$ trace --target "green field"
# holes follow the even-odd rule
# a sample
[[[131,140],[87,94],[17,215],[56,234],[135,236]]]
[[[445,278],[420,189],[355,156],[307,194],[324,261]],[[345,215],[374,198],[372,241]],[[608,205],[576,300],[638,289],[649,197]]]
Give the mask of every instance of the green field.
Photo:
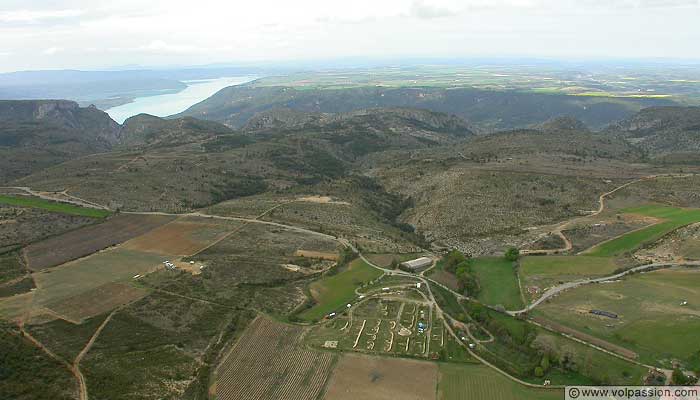
[[[447,363],[441,363],[439,367],[438,400],[465,400],[478,399],[501,400],[536,400],[559,399],[563,398],[563,391],[555,389],[535,389],[524,386],[512,381],[504,376],[486,366],[482,365]]]
[[[538,288],[540,293],[545,289],[561,282],[569,282],[586,278],[610,275],[620,267],[616,263],[614,258],[608,257],[586,256],[528,256],[521,260],[520,274],[524,291],[528,297],[536,298],[537,294],[530,294],[527,288]]]
[[[344,305],[352,301],[356,296],[355,289],[364,283],[376,279],[382,275],[381,271],[369,265],[359,258],[349,264],[347,269],[334,275],[327,276],[315,282],[310,285],[310,290],[317,304],[300,314],[299,319],[310,321],[321,319],[328,313],[342,309]]]
[[[473,259],[471,265],[475,275],[478,277],[481,289],[476,298],[483,303],[494,306],[501,305],[510,310],[519,309],[523,306],[516,274],[513,263],[501,257],[484,257]]]
[[[669,367],[671,358],[681,360],[690,369],[700,369],[700,343],[697,339],[700,328],[700,269],[672,269],[634,275],[623,280],[611,283],[585,286],[562,294],[555,299],[541,305],[534,313],[540,316],[637,352],[642,362]],[[617,319],[595,316],[588,312],[593,309],[604,310],[618,315]],[[680,305],[687,300],[687,305]]]
[[[637,214],[659,218],[664,220],[663,222],[632,232],[594,247],[585,253],[588,255],[597,256],[615,256],[630,252],[645,244],[650,243],[675,230],[686,225],[700,221],[700,209],[689,209],[651,205],[646,206],[626,209],[622,210],[623,213],[633,214]]]
[[[36,208],[42,209],[47,211],[94,218],[103,218],[111,214],[110,212],[105,210],[90,208],[86,208],[64,203],[56,202],[33,197],[14,196],[0,195],[0,203],[16,206]]]

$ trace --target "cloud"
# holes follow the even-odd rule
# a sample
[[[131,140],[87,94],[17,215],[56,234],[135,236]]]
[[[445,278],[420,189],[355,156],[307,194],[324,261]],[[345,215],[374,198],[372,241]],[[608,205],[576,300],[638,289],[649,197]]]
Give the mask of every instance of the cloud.
[[[421,19],[430,19],[448,17],[457,15],[457,12],[452,10],[448,8],[431,5],[426,3],[422,0],[415,0],[411,5],[410,12],[410,16]]]
[[[84,14],[83,10],[73,9],[67,9],[65,10],[17,10],[0,12],[0,22],[4,23],[27,24],[36,24],[48,20],[53,20],[78,17]]]
[[[48,55],[54,55],[56,54],[64,51],[64,48],[60,47],[52,47],[45,49],[43,52],[43,54]]]

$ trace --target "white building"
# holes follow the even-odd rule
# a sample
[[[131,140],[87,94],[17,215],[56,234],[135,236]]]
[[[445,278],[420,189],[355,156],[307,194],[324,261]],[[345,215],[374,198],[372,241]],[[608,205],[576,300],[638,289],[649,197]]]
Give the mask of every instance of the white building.
[[[417,272],[425,269],[432,265],[433,261],[431,258],[425,257],[421,257],[416,259],[404,262],[400,264],[403,270],[408,270],[413,272]]]

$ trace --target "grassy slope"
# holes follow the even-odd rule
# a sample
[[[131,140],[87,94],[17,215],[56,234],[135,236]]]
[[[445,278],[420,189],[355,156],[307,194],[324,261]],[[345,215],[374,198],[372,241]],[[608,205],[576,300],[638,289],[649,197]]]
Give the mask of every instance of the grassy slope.
[[[521,272],[526,276],[553,276],[551,277],[566,275],[566,276],[575,275],[585,277],[611,274],[618,268],[613,259],[606,257],[580,256],[531,256],[523,258],[521,262]]]
[[[545,389],[541,390],[528,388],[512,381],[483,365],[458,364],[451,363],[447,364],[440,364],[439,369],[440,374],[438,386],[438,400],[488,399],[499,400],[534,400],[561,399],[563,394],[561,390],[551,389]]]
[[[313,283],[310,288],[317,302],[317,304],[299,315],[300,318],[306,320],[316,320],[333,311],[339,310],[347,303],[353,300],[355,296],[355,289],[363,283],[377,278],[382,275],[382,272],[372,267],[360,259],[357,259],[351,263],[347,269],[335,275],[325,277]]]
[[[601,244],[591,249],[587,254],[595,256],[613,256],[622,254],[626,252],[632,251],[644,244],[650,243],[671,232],[683,226],[700,221],[700,209],[687,209],[653,205],[633,208],[623,210],[623,212],[633,214],[639,214],[663,219],[665,221],[637,231],[632,232],[618,238]]]
[[[515,271],[511,262],[501,257],[483,257],[473,259],[472,269],[477,276],[481,286],[481,290],[476,298],[485,304],[494,305],[502,305],[507,309],[518,309],[522,307],[522,301]]]
[[[109,211],[90,208],[86,208],[64,203],[50,201],[38,198],[0,195],[0,203],[3,203],[15,206],[38,208],[52,212],[96,218],[103,218],[111,214]]]

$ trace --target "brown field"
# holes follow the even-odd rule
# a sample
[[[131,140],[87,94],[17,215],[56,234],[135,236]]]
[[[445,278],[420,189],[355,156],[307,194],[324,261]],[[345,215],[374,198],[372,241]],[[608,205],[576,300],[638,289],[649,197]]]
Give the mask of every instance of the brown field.
[[[104,285],[115,282],[125,283],[133,281],[133,276],[137,274],[143,275],[162,268],[163,256],[159,254],[127,250],[120,247],[102,251],[91,256],[72,261],[57,267],[32,274],[36,284],[36,290],[26,294],[0,300],[0,317],[7,319],[15,319],[24,314],[30,317],[47,313],[47,307],[58,304],[63,300],[72,298],[88,292],[95,291],[96,296],[100,293],[98,289]],[[75,315],[81,315],[85,313],[81,310],[85,305],[72,302],[76,309],[68,313]],[[116,300],[104,300],[105,304],[111,301],[118,305],[120,296],[118,294]]]
[[[76,295],[48,304],[47,308],[73,322],[79,323],[83,320],[106,312],[139,299],[148,294],[148,291],[127,284],[115,283],[108,283]]]
[[[604,349],[630,359],[636,359],[640,356],[636,352],[614,344],[596,337],[555,322],[539,317],[533,317],[532,319],[536,322],[546,327],[573,337],[587,342]]]
[[[82,228],[29,245],[26,249],[26,253],[30,270],[38,271],[89,255],[105,248],[119,244],[143,234],[153,229],[172,221],[175,217],[152,215],[134,215],[123,214],[112,217],[103,223]]]
[[[327,260],[332,261],[336,261],[339,259],[339,255],[336,253],[321,252],[317,251],[303,250],[300,249],[295,252],[295,256],[300,257],[319,259]]]
[[[329,384],[324,400],[393,400],[397,399],[406,400],[427,400],[436,398],[436,389],[438,373],[437,364],[431,362],[394,358],[375,357],[353,354],[345,354],[337,365]]]
[[[124,244],[122,247],[131,250],[152,252],[169,256],[189,256],[197,253],[216,241],[224,237],[238,226],[235,222],[204,219],[206,218],[182,218],[153,230]]]
[[[443,270],[435,270],[430,276],[430,278],[438,282],[455,291],[459,290],[459,286],[457,277],[453,274]]]
[[[224,358],[216,371],[216,384],[212,389],[218,400],[314,400],[319,397],[331,372],[335,356],[329,353],[318,352],[306,349],[301,342],[304,329],[297,326],[283,324],[263,317],[257,317],[246,329],[241,337]]]

